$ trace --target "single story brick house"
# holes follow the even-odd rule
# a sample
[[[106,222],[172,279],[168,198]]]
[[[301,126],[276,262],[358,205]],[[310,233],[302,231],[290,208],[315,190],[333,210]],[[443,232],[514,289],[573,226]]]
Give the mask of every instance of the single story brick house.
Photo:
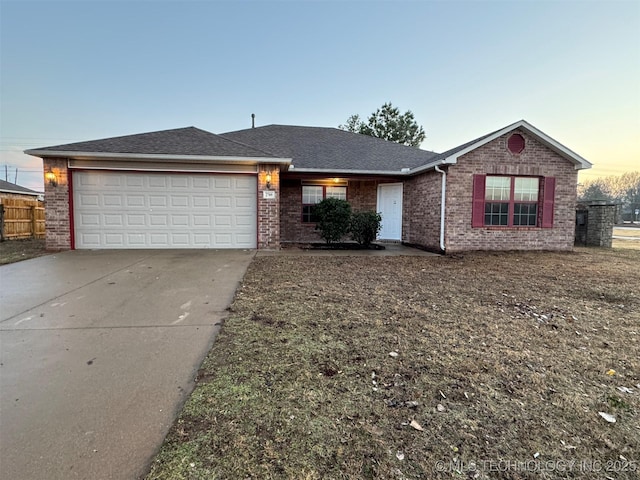
[[[192,127],[26,150],[28,154],[44,158],[47,247],[51,249],[156,248],[243,248],[276,249],[285,244],[318,240],[312,205],[329,196],[348,200],[354,210],[375,210],[382,214],[381,240],[396,241],[437,251],[496,250],[572,250],[574,240],[577,172],[592,165],[585,159],[523,120],[439,154],[333,128],[271,125],[217,135]]]

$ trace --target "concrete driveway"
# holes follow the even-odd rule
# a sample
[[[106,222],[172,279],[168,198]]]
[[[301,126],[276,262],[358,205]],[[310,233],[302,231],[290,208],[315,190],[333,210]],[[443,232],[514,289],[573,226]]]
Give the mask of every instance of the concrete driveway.
[[[211,345],[236,288],[256,252],[214,250],[148,251],[75,251],[52,255],[0,267],[0,477],[10,479],[133,479],[142,475],[194,384],[197,369]]]

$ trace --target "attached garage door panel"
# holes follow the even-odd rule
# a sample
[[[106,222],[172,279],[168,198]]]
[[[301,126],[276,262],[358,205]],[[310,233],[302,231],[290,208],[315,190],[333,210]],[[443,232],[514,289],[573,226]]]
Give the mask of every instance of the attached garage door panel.
[[[94,171],[78,171],[73,174],[75,239],[76,248],[256,248],[257,185],[255,176],[247,175],[126,173]]]

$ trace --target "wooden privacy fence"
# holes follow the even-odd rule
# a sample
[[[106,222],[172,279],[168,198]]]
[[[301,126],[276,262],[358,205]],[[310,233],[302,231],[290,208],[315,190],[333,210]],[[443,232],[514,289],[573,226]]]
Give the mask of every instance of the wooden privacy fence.
[[[3,201],[0,205],[0,241],[15,239],[30,238],[44,238],[45,234],[45,214],[44,209],[39,202],[3,199]]]

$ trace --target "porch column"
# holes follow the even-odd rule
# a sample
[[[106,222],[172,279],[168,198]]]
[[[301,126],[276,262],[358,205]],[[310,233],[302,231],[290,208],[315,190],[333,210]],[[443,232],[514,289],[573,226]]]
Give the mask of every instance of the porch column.
[[[71,216],[70,191],[70,177],[71,173],[68,169],[67,158],[43,158],[44,167],[45,207],[45,245],[47,250],[58,251],[71,249]]]

